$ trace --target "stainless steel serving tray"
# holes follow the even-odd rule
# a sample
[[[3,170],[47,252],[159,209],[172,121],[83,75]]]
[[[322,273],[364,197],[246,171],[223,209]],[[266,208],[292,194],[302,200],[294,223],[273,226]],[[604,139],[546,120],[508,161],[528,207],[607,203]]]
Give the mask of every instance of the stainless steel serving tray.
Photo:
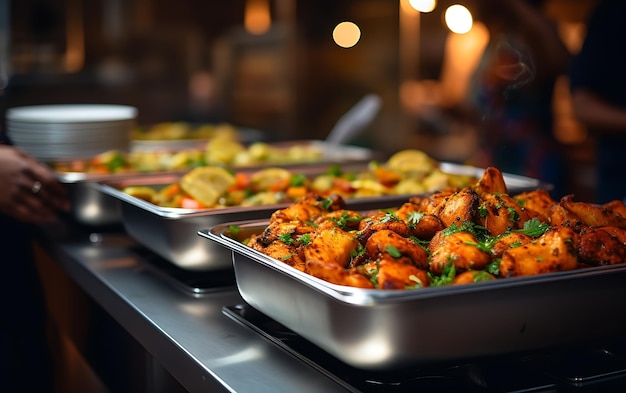
[[[121,209],[119,200],[101,192],[99,189],[92,187],[92,183],[100,182],[119,181],[130,178],[135,178],[139,175],[119,174],[99,175],[80,172],[56,172],[57,179],[66,186],[71,206],[70,215],[78,222],[85,225],[96,227],[100,227],[110,225],[119,225],[122,221]],[[144,175],[149,177],[152,175]]]
[[[123,182],[129,179],[138,179],[139,177],[151,179],[155,178],[160,179],[164,176],[174,175],[180,176],[187,171],[173,171],[169,172],[137,172],[110,174],[92,174],[84,172],[56,172],[57,178],[67,186],[71,205],[70,215],[78,222],[85,225],[97,227],[122,224],[122,217],[119,199],[103,192],[99,187],[92,187],[92,183],[100,183]],[[285,148],[298,145],[304,146],[309,145],[318,148],[324,152],[324,156],[314,163],[289,163],[282,166],[293,168],[299,168],[309,164],[310,168],[302,171],[319,171],[319,165],[339,164],[360,165],[378,157],[371,149],[347,145],[341,145],[332,150],[326,149],[323,141],[307,140],[305,141],[291,141],[271,143],[270,145]],[[259,169],[263,167],[275,166],[276,164],[269,163],[251,168],[239,168],[243,169]],[[178,146],[174,144],[168,145],[159,141],[158,145],[162,148],[166,145],[175,150]],[[144,146],[143,150],[150,150],[149,147]],[[193,144],[198,142],[190,140]]]
[[[626,265],[621,265],[506,279],[462,285],[411,290],[369,290],[332,284],[309,275],[256,251],[225,235],[225,230],[236,224],[245,235],[262,230],[268,225],[267,220],[248,221],[221,224],[198,232],[200,236],[231,251],[237,286],[244,300],[255,308],[349,365],[362,369],[380,371],[404,369],[430,363],[451,361],[530,350],[623,334],[626,328],[626,312],[617,305],[626,295]]]
[[[196,210],[160,207],[122,192],[123,187],[134,185],[143,185],[158,188],[177,181],[182,174],[154,174],[150,176],[128,176],[118,179],[108,179],[90,183],[91,193],[85,193],[84,197],[96,197],[101,194],[117,202],[121,221],[128,234],[145,246],[180,268],[192,270],[218,270],[231,268],[230,253],[222,247],[216,245],[208,244],[197,236],[198,230],[229,221],[269,218],[274,211],[285,207],[289,204],[281,204],[247,207],[236,207],[221,209]],[[408,200],[408,195],[392,195],[392,196],[346,199],[349,208],[355,210],[370,210],[396,206]],[[540,184],[537,180],[524,177],[505,174],[504,178],[511,192],[534,189]],[[479,168],[445,163],[441,165],[446,172],[481,176],[484,170]],[[328,165],[307,165],[291,168],[295,172],[311,175],[320,174],[328,170]],[[363,163],[354,163],[341,166],[346,171],[359,171],[365,168]],[[107,198],[106,203],[111,203]]]
[[[287,207],[287,203],[270,205],[197,210],[189,209],[161,207],[122,192],[123,187],[134,185],[150,186],[156,188],[176,182],[179,177],[175,175],[164,175],[149,177],[129,178],[118,181],[91,183],[91,188],[120,202],[121,222],[127,233],[140,243],[181,269],[205,271],[232,269],[230,251],[216,244],[209,244],[197,235],[198,230],[225,222],[252,219],[268,219],[274,211]],[[407,196],[384,198],[363,198],[346,200],[347,205],[356,210],[368,210],[388,207],[405,200]],[[304,173],[313,169],[309,168],[303,168]]]

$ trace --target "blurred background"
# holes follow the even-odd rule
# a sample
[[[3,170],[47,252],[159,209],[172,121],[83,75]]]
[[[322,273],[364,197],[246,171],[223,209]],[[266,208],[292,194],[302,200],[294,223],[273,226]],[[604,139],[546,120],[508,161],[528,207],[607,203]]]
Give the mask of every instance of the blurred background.
[[[270,140],[323,139],[341,115],[366,94],[375,93],[383,98],[383,108],[373,124],[352,143],[389,153],[406,148],[422,149],[437,159],[464,163],[471,162],[480,141],[479,131],[486,114],[469,116],[456,109],[471,90],[471,76],[490,37],[476,12],[485,0],[456,1],[440,0],[236,0],[224,1],[184,0],[1,0],[5,31],[0,30],[0,72],[4,89],[2,111],[15,106],[66,103],[110,103],[137,106],[139,125],[170,121],[225,122],[264,131]],[[549,101],[554,119],[551,132],[563,150],[567,171],[565,190],[582,199],[593,200],[594,178],[593,140],[572,116],[566,73],[562,70]],[[548,0],[540,2],[541,10],[555,24],[560,38],[572,55],[578,51],[585,34],[585,21],[595,2],[591,0]]]

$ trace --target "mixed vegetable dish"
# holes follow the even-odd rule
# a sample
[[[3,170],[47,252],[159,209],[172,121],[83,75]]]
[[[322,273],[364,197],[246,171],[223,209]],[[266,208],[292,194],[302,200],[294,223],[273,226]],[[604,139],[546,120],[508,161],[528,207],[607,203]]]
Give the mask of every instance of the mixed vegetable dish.
[[[221,166],[207,166],[195,168],[182,176],[179,181],[159,187],[145,186],[128,186],[122,190],[131,195],[162,207],[194,209],[222,208],[236,206],[249,206],[296,202],[312,191],[322,196],[337,195],[347,198],[372,197],[390,195],[421,194],[451,187],[463,187],[476,179],[472,176],[446,173],[439,169],[439,163],[420,150],[404,150],[393,155],[384,163],[372,161],[360,171],[343,171],[339,165],[332,165],[322,172],[308,175],[280,167],[270,167],[252,171],[234,171]]]

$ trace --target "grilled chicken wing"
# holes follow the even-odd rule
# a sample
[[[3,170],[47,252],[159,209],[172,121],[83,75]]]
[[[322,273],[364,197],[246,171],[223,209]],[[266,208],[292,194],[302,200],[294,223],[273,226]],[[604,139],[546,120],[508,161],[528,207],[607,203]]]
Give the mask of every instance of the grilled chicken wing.
[[[594,226],[611,226],[626,229],[626,216],[622,215],[626,209],[619,207],[619,204],[609,202],[609,203],[600,206],[593,204],[582,202],[575,202],[573,199],[573,195],[567,195],[561,199],[560,204],[563,208],[577,216],[585,225]]]
[[[489,231],[491,235],[496,236],[503,234],[513,229],[518,229],[522,228],[524,222],[528,220],[528,214],[513,198],[505,194],[492,194],[486,193],[481,196],[482,202],[479,207],[479,215],[478,222]]]
[[[576,246],[578,242],[578,235],[572,228],[565,226],[558,226],[550,229],[534,241],[526,244],[519,247],[511,248],[504,252],[500,265],[500,273],[502,277],[523,276],[576,269],[578,265]]]
[[[508,194],[508,189],[507,189],[503,175],[500,170],[494,167],[487,167],[482,176],[479,180],[472,188],[480,195],[487,194]]]

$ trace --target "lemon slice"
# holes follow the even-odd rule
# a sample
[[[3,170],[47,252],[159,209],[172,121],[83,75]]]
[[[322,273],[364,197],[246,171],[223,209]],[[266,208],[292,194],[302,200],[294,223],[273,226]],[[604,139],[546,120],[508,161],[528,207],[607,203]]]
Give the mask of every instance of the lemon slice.
[[[421,150],[411,149],[400,151],[392,155],[387,161],[387,167],[393,170],[404,172],[410,172],[427,173],[434,169],[438,166],[435,160]]]
[[[122,191],[127,194],[134,197],[153,203],[155,197],[157,193],[155,189],[145,186],[127,186]]]
[[[256,191],[265,191],[270,190],[279,191],[276,188],[282,189],[287,187],[291,180],[291,172],[283,168],[273,167],[260,170],[252,174],[250,181],[252,189]]]
[[[199,167],[192,170],[183,176],[180,181],[181,189],[192,197],[200,202],[207,207],[211,207],[215,205],[220,197],[226,192],[231,185],[235,183],[235,177],[223,167],[209,166],[207,167]]]

